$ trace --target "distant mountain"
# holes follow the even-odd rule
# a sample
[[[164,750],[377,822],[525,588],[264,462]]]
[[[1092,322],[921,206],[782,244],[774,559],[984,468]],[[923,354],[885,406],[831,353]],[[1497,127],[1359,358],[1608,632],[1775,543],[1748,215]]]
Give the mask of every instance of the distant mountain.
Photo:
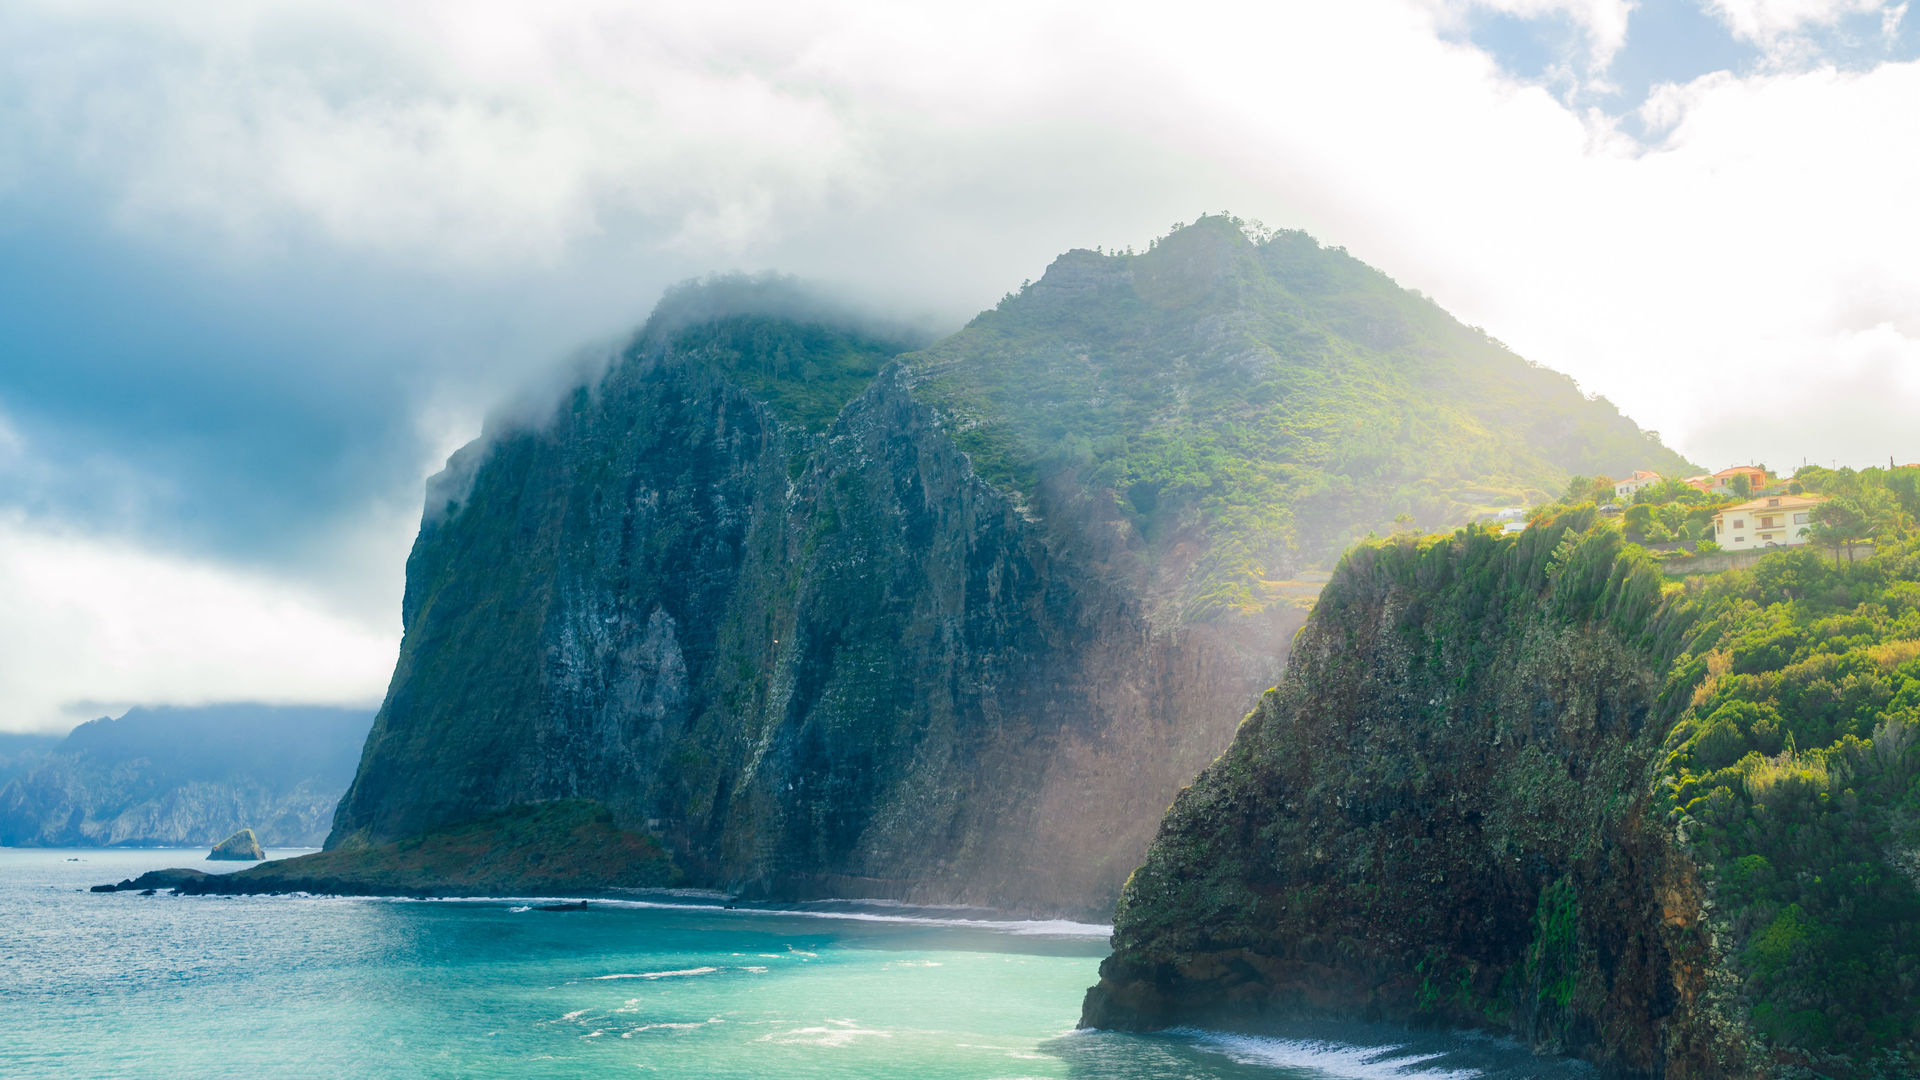
[[[429,485],[428,510],[409,561],[399,664],[328,845],[347,856],[545,799],[584,798],[609,806],[619,826],[656,835],[691,881],[774,897],[863,895],[1105,914],[1168,801],[1229,743],[1239,718],[1277,678],[1306,607],[1350,538],[1409,524],[1435,529],[1562,490],[1570,475],[1688,467],[1650,432],[1349,256],[1298,233],[1253,235],[1234,219],[1208,216],[1135,255],[1074,251],[957,334],[925,348],[776,281],[727,280],[672,292],[602,380],[577,389],[541,427],[495,425]]]
[[[29,770],[46,758],[47,754],[61,741],[61,736],[53,735],[9,733],[0,733],[0,785]]]
[[[80,725],[0,789],[0,846],[210,845],[242,828],[252,828],[266,846],[313,846],[324,840],[335,804],[353,776],[371,716],[366,709],[228,704],[193,708],[135,708],[118,718],[102,718]]]

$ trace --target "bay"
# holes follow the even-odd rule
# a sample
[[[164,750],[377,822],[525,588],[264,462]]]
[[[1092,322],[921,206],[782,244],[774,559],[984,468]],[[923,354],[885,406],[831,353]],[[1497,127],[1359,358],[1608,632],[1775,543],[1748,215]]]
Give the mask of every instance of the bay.
[[[923,1078],[927,1080],[1380,1077],[1458,1080],[1472,1076],[1519,1075],[1503,1048],[1404,1038],[1363,1046],[1187,1032],[1150,1036],[1074,1031],[1081,999],[1107,949],[1105,926],[997,919],[981,911],[842,902],[769,909],[727,908],[700,896],[666,896],[568,911],[540,911],[547,899],[439,901],[306,897],[190,897],[87,893],[88,886],[171,865],[223,871],[234,864],[202,862],[205,851],[0,849],[0,1075],[10,1078],[559,1078]]]

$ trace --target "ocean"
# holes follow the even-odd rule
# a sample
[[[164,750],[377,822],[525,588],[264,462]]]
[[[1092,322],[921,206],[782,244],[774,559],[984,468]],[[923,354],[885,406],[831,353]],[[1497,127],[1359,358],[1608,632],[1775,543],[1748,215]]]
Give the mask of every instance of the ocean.
[[[541,911],[553,899],[423,901],[312,897],[187,897],[89,893],[87,887],[167,866],[233,869],[201,861],[205,851],[0,849],[0,1076],[8,1079],[359,1078],[834,1078],[1192,1080],[1397,1077],[1418,1080],[1579,1075],[1581,1066],[1533,1064],[1513,1047],[1474,1037],[1374,1033],[1361,1043],[1252,1038],[1191,1031],[1147,1036],[1074,1030],[1081,999],[1107,949],[1108,927],[1076,923],[1006,921],[978,911],[831,901],[776,910],[725,907],[699,895],[665,896],[642,903],[592,902],[586,910]]]

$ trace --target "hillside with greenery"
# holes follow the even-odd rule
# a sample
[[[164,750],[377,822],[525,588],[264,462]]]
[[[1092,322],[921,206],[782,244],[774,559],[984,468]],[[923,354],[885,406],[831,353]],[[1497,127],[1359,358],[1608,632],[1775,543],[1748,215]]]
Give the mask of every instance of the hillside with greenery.
[[[1259,609],[1278,595],[1268,584],[1333,560],[1351,541],[1399,520],[1427,530],[1456,526],[1494,508],[1547,502],[1573,475],[1650,469],[1682,475],[1694,469],[1603,399],[1584,397],[1569,378],[1530,362],[1340,249],[1322,247],[1304,232],[1262,232],[1228,216],[1209,216],[1172,232],[1143,253],[1071,252],[958,334],[906,359],[917,375],[917,393],[946,415],[955,437],[987,479],[1023,495],[1039,513],[1060,510],[1045,481],[1064,477],[1105,504],[1088,511],[1096,520],[1118,515],[1138,538],[1136,555],[1146,564],[1189,558],[1174,585],[1188,618]]]
[[[709,365],[716,373],[760,399],[780,419],[808,433],[820,434],[894,356],[927,343],[927,334],[859,312],[799,280],[785,276],[729,274],[686,282],[667,291],[630,349],[654,349]]]
[[[1728,493],[1702,492],[1671,476],[1624,497],[1616,496],[1612,476],[1574,476],[1555,502],[1535,508],[1531,517],[1541,521],[1586,504],[1618,516],[1626,538],[1664,555],[1709,554],[1722,550],[1715,540],[1714,517],[1723,510],[1762,495],[1819,495],[1828,501],[1814,509],[1807,540],[1832,550],[1837,558],[1881,537],[1897,537],[1920,516],[1920,466],[1856,470],[1803,466],[1790,477],[1769,476],[1767,483],[1753,487],[1742,476]]]

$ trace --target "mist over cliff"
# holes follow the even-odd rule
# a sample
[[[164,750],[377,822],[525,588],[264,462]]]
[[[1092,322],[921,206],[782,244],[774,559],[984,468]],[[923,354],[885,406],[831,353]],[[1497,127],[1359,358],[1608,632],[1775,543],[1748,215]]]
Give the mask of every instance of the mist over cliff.
[[[572,391],[545,424],[501,425],[449,463],[410,556],[400,663],[328,845],[340,850],[391,841],[527,802],[578,797],[605,803],[624,826],[659,836],[691,880],[773,897],[860,894],[1104,914],[1172,795],[1223,748],[1254,697],[1278,678],[1290,640],[1334,555],[1349,537],[1409,520],[1441,525],[1561,487],[1568,474],[1671,465],[1680,459],[1624,418],[1342,253],[1296,233],[1254,234],[1232,219],[1210,216],[1133,255],[1074,251],[957,334],[933,345],[819,305],[777,281],[678,290],[597,381]]]

